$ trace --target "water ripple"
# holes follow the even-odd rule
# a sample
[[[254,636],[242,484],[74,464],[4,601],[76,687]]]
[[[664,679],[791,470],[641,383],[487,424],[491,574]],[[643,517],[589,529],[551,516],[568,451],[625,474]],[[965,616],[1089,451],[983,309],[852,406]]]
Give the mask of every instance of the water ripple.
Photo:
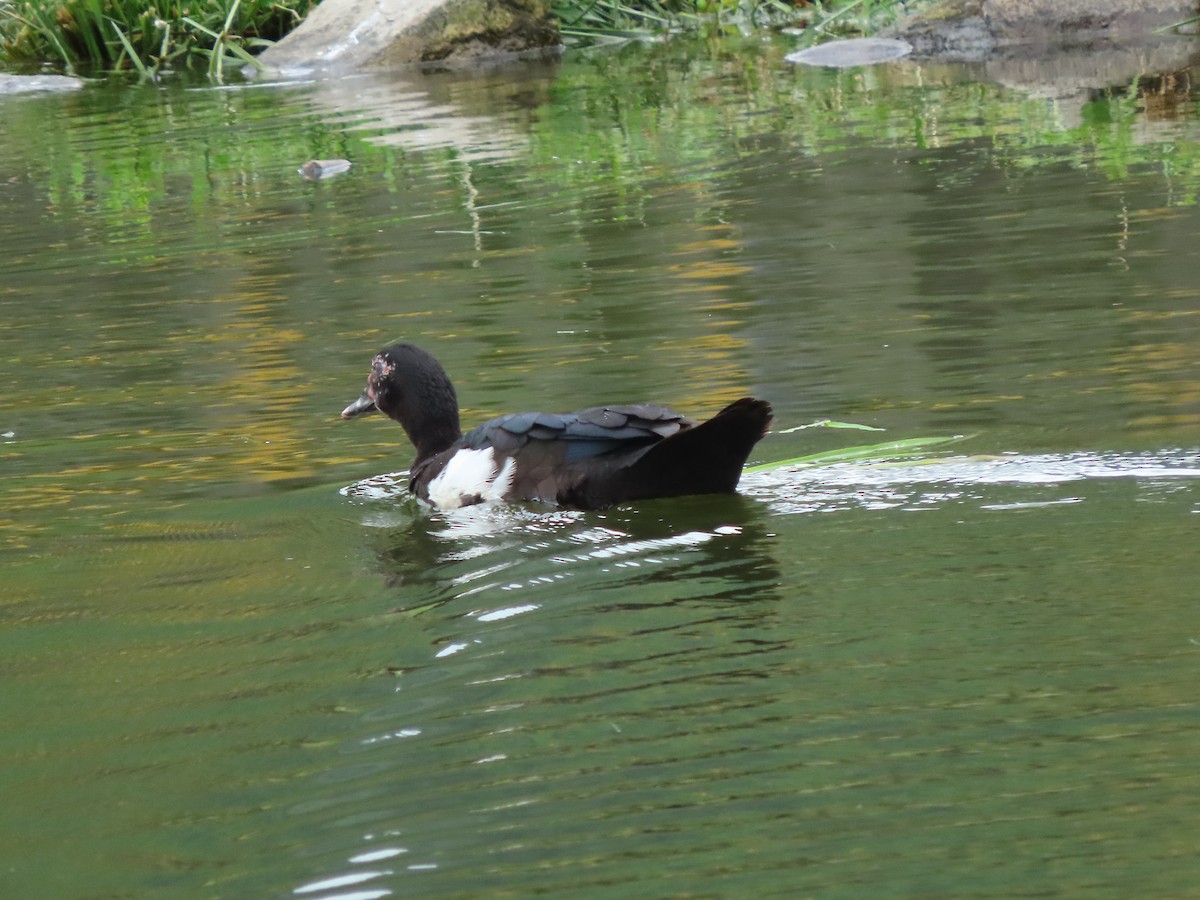
[[[1078,497],[1044,497],[1016,500],[997,499],[997,489],[1008,487],[1030,490],[1097,479],[1130,478],[1145,485],[1148,490],[1170,490],[1170,483],[1200,478],[1200,455],[1192,451],[1163,451],[1134,454],[1097,454],[1087,453],[935,458],[913,461],[864,464],[845,463],[756,473],[743,478],[742,487],[746,494],[768,502],[777,514],[803,514],[855,508],[874,510],[912,510],[938,508],[950,503],[975,502],[988,509],[1021,509],[1040,505],[1080,502]]]

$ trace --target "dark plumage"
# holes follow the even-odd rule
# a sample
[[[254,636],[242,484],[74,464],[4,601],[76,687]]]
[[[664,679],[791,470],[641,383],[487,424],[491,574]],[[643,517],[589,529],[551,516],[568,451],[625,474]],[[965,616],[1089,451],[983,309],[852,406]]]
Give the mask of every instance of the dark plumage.
[[[375,356],[363,395],[340,414],[345,420],[379,410],[401,424],[418,452],[410,473],[410,491],[434,506],[449,508],[491,501],[538,500],[587,509],[599,509],[628,500],[735,491],[745,460],[772,420],[770,404],[753,398],[740,399],[700,425],[667,407],[651,404],[595,407],[568,414],[518,413],[495,418],[462,435],[457,398],[449,377],[434,357],[413,345],[401,343],[386,347]]]

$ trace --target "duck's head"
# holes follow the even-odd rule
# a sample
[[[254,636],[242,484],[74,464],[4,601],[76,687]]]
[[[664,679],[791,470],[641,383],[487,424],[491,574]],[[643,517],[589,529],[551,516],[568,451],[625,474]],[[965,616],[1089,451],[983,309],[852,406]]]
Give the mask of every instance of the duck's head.
[[[400,423],[417,449],[419,459],[446,449],[460,437],[459,412],[455,390],[445,370],[432,355],[410,344],[398,343],[385,348],[373,358],[366,385],[360,397],[342,411],[341,417],[347,420],[378,411]]]

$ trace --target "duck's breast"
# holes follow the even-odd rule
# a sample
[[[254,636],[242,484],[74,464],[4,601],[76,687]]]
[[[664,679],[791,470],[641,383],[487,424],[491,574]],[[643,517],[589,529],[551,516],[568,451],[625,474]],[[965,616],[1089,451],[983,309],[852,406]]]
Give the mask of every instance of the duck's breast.
[[[511,488],[516,471],[516,460],[511,456],[499,453],[493,447],[477,448],[459,448],[450,454],[439,471],[430,478],[423,491],[413,484],[431,505],[444,509],[452,509],[474,504],[504,501]]]

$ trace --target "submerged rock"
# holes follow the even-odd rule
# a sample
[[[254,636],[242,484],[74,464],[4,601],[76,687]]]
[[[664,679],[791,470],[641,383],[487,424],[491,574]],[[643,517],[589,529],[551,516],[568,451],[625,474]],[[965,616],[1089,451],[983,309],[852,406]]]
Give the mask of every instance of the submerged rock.
[[[816,66],[841,68],[872,65],[899,59],[911,53],[913,47],[904,40],[881,38],[858,38],[856,39],[836,40],[789,54],[785,58],[788,62]]]
[[[83,87],[84,81],[78,78],[51,74],[17,75],[0,73],[0,95],[40,92],[67,92],[76,90]]]

